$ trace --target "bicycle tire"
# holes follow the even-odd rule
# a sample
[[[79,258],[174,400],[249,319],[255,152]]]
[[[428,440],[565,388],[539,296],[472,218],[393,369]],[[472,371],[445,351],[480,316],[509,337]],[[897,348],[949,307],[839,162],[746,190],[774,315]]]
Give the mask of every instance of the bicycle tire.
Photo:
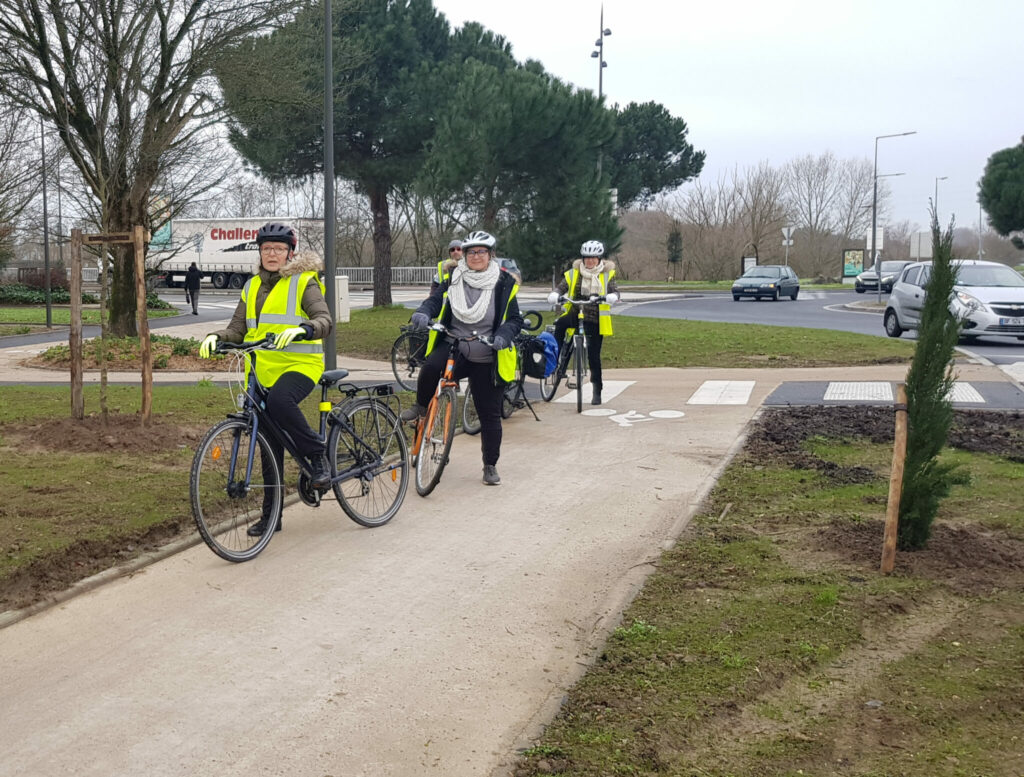
[[[558,387],[565,376],[569,359],[571,355],[572,349],[571,340],[567,343],[564,343],[560,352],[555,370],[550,375],[540,379],[540,389],[542,399],[546,402],[550,402],[554,397]]]
[[[469,435],[477,435],[481,430],[481,425],[479,416],[477,412],[471,388],[467,388],[463,398],[462,417],[462,426],[463,432]]]
[[[228,419],[217,424],[208,431],[196,450],[190,472],[190,498],[193,517],[201,537],[216,555],[231,562],[242,562],[252,559],[264,549],[275,533],[273,526],[280,517],[283,503],[283,492],[281,476],[269,442],[262,432],[257,432],[257,445],[248,487],[242,494],[238,491],[240,471],[243,482],[248,460],[251,435],[249,422],[238,419]],[[267,489],[274,489],[273,518],[262,535],[250,537],[246,530],[262,518],[263,495]],[[235,478],[230,471],[232,458],[235,462]]]
[[[416,461],[416,490],[422,496],[427,496],[433,491],[440,479],[449,457],[455,430],[456,395],[452,388],[443,388],[427,410],[422,439]]]
[[[394,341],[391,352],[391,361],[393,373],[397,382],[405,391],[415,391],[420,367],[424,360],[424,353],[427,341],[426,335],[420,332],[408,331],[403,333]]]
[[[529,310],[521,314],[524,321],[523,331],[532,333],[541,330],[543,323],[543,317],[541,313],[535,310]]]
[[[584,370],[585,349],[581,347],[577,347],[574,351],[574,363],[576,375],[576,397],[577,413],[581,413],[583,408],[583,384],[585,375]]]
[[[502,396],[501,411],[501,415],[503,419],[507,419],[511,417],[517,407],[515,403],[517,396],[519,382],[516,380],[505,385]]]
[[[356,466],[367,467],[361,475],[333,484],[333,492],[344,512],[356,523],[371,528],[385,524],[398,512],[406,495],[410,474],[407,441],[397,414],[387,405],[369,398],[364,398],[348,405],[343,412],[349,424],[335,423],[328,437],[328,455],[334,475]]]

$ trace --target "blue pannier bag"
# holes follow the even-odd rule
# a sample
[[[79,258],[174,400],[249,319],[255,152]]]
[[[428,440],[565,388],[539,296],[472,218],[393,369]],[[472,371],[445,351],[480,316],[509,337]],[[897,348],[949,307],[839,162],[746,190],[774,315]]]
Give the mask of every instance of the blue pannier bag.
[[[546,331],[537,336],[544,342],[545,365],[545,370],[544,377],[548,377],[554,372],[557,366],[559,347],[557,341],[552,333]]]

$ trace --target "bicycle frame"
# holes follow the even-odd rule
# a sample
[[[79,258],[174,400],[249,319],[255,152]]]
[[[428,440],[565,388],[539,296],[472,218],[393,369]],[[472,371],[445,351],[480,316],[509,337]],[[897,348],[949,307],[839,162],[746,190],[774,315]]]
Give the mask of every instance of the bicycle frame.
[[[449,342],[449,351],[445,366],[437,385],[432,400],[428,405],[427,413],[418,420],[416,427],[416,432],[411,452],[411,456],[419,456],[424,430],[430,426],[436,412],[437,404],[436,400],[445,388],[458,389],[458,382],[454,377],[454,366],[459,342],[463,341],[478,340],[487,342],[487,338],[481,337],[475,335],[462,338],[451,337],[447,328],[438,323],[428,328],[435,330]]]

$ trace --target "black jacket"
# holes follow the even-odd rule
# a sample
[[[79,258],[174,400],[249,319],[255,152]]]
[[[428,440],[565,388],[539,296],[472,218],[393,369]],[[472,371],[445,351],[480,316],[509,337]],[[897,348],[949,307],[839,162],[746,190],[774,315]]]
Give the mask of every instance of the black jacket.
[[[200,290],[201,273],[198,268],[191,267],[186,271],[185,288],[189,290]]]
[[[495,303],[494,334],[504,336],[510,344],[523,328],[524,322],[519,309],[517,299],[511,296],[514,290],[518,288],[515,277],[502,269],[495,287]],[[445,296],[449,287],[451,272],[438,286],[416,310],[433,319],[441,314],[440,323],[449,327],[453,313]],[[505,315],[507,305],[507,317]]]

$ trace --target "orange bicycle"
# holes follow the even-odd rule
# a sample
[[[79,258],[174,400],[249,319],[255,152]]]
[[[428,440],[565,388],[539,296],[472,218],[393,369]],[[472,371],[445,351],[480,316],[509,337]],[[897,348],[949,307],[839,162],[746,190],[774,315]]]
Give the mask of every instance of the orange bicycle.
[[[459,384],[454,377],[454,366],[460,342],[478,340],[490,345],[490,338],[476,334],[466,337],[454,337],[442,324],[436,323],[429,327],[434,330],[449,343],[449,351],[446,363],[434,395],[427,406],[425,413],[417,422],[412,452],[415,474],[416,493],[426,496],[431,493],[439,481],[448,460],[455,433],[457,410],[456,390]]]

